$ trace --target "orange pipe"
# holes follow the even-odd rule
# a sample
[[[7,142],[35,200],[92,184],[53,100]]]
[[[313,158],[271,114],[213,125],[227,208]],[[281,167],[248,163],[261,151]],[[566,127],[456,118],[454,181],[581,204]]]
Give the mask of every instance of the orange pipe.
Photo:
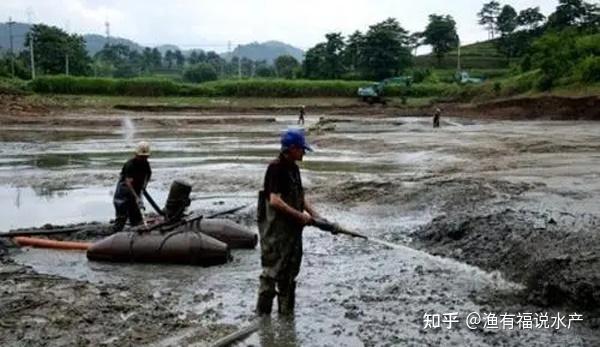
[[[74,250],[86,250],[91,247],[92,243],[84,242],[79,242],[61,241],[45,239],[41,238],[29,237],[23,237],[14,237],[13,239],[18,245],[23,246],[29,246],[41,248],[59,249]]]

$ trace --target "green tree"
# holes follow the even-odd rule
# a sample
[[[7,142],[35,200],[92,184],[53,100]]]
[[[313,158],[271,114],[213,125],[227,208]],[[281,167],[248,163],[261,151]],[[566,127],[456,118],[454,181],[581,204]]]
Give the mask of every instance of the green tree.
[[[169,69],[172,68],[174,60],[175,60],[174,52],[169,49],[165,53],[164,59],[166,64]]]
[[[408,32],[400,26],[396,19],[389,18],[384,21],[371,26],[365,35],[363,49],[360,55],[360,68],[364,76],[368,78],[383,79],[397,74],[411,65],[412,59],[408,45]]]
[[[26,36],[25,46],[29,49],[33,40],[36,63],[36,70],[43,74],[60,74],[66,72],[67,55],[68,55],[69,73],[73,75],[89,75],[91,72],[91,60],[85,48],[85,42],[82,36],[76,35],[70,35],[58,28],[41,24],[38,24],[33,26]]]
[[[577,26],[584,22],[589,10],[591,7],[582,0],[559,0],[559,4],[557,7],[555,12],[548,17],[548,25],[553,28],[560,30],[570,26]]]
[[[294,77],[294,73],[297,68],[300,64],[293,56],[289,55],[283,55],[276,58],[274,62],[274,65],[278,76],[285,78],[290,79]]]
[[[489,34],[489,38],[493,39],[495,36],[497,25],[497,19],[500,13],[500,3],[494,0],[493,0],[488,3],[485,3],[480,11],[477,15],[479,18],[479,24],[487,28]]]
[[[253,76],[254,72],[254,61],[246,57],[242,57],[241,64],[242,76]]]
[[[123,44],[117,44],[113,45],[106,45],[95,55],[94,59],[96,61],[94,65],[95,73],[102,76],[125,77],[131,77],[138,76],[142,68],[142,60],[141,56],[138,52],[130,50],[130,48]]]
[[[29,65],[29,53],[27,52],[23,51],[14,59],[15,76],[22,79],[28,79],[31,77],[31,73]],[[11,56],[9,52],[5,52],[5,53],[0,59],[0,76],[5,77],[12,77]]]
[[[141,70],[146,73],[150,73],[152,69],[153,65],[153,59],[152,49],[146,46],[142,52],[140,66],[141,64]]]
[[[182,68],[185,63],[185,58],[181,51],[180,50],[176,50],[173,55],[174,55],[174,57],[177,67]]]
[[[198,52],[197,54],[196,50],[193,50],[190,55],[188,59],[188,61],[190,65],[194,65],[198,63],[199,61],[198,56]]]
[[[274,77],[276,74],[274,67],[270,66],[269,65],[266,60],[255,61],[255,75],[259,77],[264,78]]]
[[[553,86],[558,79],[564,76],[570,71],[577,61],[579,56],[576,49],[576,40],[577,34],[572,30],[566,30],[559,33],[547,33],[533,43],[531,50],[533,52],[531,61],[533,62],[532,67],[541,69],[542,77],[539,87],[544,90],[549,89]]]
[[[343,55],[344,64],[350,72],[354,72],[357,70],[360,59],[360,55],[364,44],[364,37],[361,32],[357,30],[352,34],[348,37],[346,46]]]
[[[326,43],[319,43],[305,52],[305,58],[303,62],[303,74],[305,78],[315,79],[324,78],[325,75],[324,60],[326,49]]]
[[[510,35],[516,29],[518,25],[517,16],[518,16],[516,11],[513,7],[509,5],[504,5],[497,19],[497,27],[500,32],[502,36]]]
[[[220,57],[220,55],[213,51],[210,51],[205,54],[198,54],[198,58],[201,62],[205,62],[213,66],[217,72],[223,71],[227,62],[224,59]],[[205,57],[205,59],[201,60],[202,57]]]
[[[423,44],[424,33],[420,32],[414,32],[408,36],[408,45],[413,53],[414,56],[416,56],[418,47],[422,46]]]
[[[534,8],[528,8],[521,11],[517,17],[517,23],[519,26],[526,27],[530,30],[534,30],[544,21],[546,17],[541,13],[539,6]]]
[[[196,83],[200,83],[210,81],[217,80],[218,77],[217,72],[213,65],[206,63],[200,63],[189,67],[185,69],[183,76],[185,81]]]
[[[151,52],[151,65],[153,69],[160,68],[162,65],[162,55],[158,49],[157,48],[153,48]]]
[[[596,33],[600,32],[600,5],[591,3],[584,3],[585,9],[586,9],[585,13],[583,17],[583,26],[587,28],[591,29],[591,32],[596,32]]]
[[[429,17],[429,23],[423,33],[424,43],[431,45],[439,66],[446,53],[457,46],[459,40],[456,30],[456,24],[452,17],[448,15],[444,16],[440,15],[432,14]]]
[[[531,33],[526,31],[516,31],[511,34],[503,35],[498,39],[494,43],[500,53],[502,53],[510,64],[511,58],[521,56],[525,53],[530,46],[532,41],[535,37],[535,35],[531,35]]]
[[[339,33],[330,33],[326,35],[325,54],[324,58],[325,78],[331,79],[335,79],[340,78],[344,71],[344,64],[342,56],[345,46],[344,37]]]

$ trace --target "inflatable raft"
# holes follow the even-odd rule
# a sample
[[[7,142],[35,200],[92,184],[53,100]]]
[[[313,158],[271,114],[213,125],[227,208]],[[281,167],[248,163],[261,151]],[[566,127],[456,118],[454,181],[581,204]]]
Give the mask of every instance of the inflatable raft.
[[[199,219],[183,225],[172,231],[165,233],[155,231],[151,233],[123,232],[117,233],[95,243],[88,249],[87,254],[88,259],[98,261],[123,262],[165,263],[172,263],[208,266],[226,263],[230,258],[229,249],[250,249],[255,247],[258,239],[256,234],[236,223],[225,219]]]
[[[227,244],[230,249],[252,249],[256,247],[258,240],[258,236],[246,228],[232,221],[225,219],[202,219],[188,223],[181,227],[182,229],[197,232],[201,232]]]
[[[176,230],[165,234],[155,233],[119,232],[95,243],[87,250],[87,259],[97,261],[123,262],[166,263],[185,264],[205,266],[224,264],[230,259],[229,249],[226,244],[205,234],[180,230]]]

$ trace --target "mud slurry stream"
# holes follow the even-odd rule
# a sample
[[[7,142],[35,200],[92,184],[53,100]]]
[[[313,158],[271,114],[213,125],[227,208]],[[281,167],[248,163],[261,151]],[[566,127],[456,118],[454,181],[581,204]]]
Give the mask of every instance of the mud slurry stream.
[[[463,197],[459,193],[469,191],[465,184],[455,191],[448,188],[476,175],[483,183],[473,188],[474,195],[485,195],[488,180],[504,179],[533,186],[518,203],[524,206],[555,189],[582,184],[593,194],[598,193],[600,177],[583,173],[586,166],[600,165],[600,157],[589,155],[591,143],[598,143],[599,127],[593,123],[476,122],[454,119],[444,123],[441,130],[431,130],[429,120],[405,118],[364,119],[337,117],[327,130],[313,131],[309,137],[318,149],[302,162],[303,178],[309,197],[323,214],[358,232],[402,244],[410,244],[410,234],[440,214],[489,203],[492,208],[511,202],[512,191],[492,187],[488,197]],[[464,319],[469,312],[546,312],[550,309],[531,306],[514,299],[524,286],[508,281],[498,272],[487,273],[475,267],[413,249],[394,250],[364,241],[326,234],[308,227],[304,236],[304,258],[298,285],[297,310],[294,321],[282,321],[275,313],[271,327],[253,335],[239,345],[285,346],[478,345],[593,345],[599,342],[599,333],[583,324],[570,329],[490,330],[466,328]],[[188,124],[182,127],[154,123],[155,117],[125,113],[105,116],[114,125],[106,131],[64,125],[40,137],[31,128],[0,135],[0,190],[3,215],[3,229],[88,220],[106,220],[112,217],[111,194],[120,166],[128,158],[130,145],[142,137],[152,139],[153,178],[150,188],[156,199],[163,202],[171,180],[179,177],[194,184],[193,208],[216,210],[254,201],[255,194],[261,185],[266,163],[277,155],[277,133],[295,121],[295,117],[246,117],[227,123]],[[13,256],[17,262],[32,266],[36,271],[86,281],[134,287],[152,298],[169,297],[172,308],[184,315],[198,315],[203,322],[244,325],[252,319],[260,270],[259,250],[233,252],[234,262],[213,268],[147,265],[118,265],[87,262],[84,254],[30,249]],[[460,320],[452,329],[424,329],[424,314],[458,312]],[[545,152],[544,146],[566,150],[573,161],[538,161]],[[567,166],[581,174],[565,175],[562,181],[547,173],[548,166],[559,172]],[[126,115],[134,119],[135,133],[118,125]],[[173,124],[183,124],[194,115],[166,115]],[[243,218],[254,231],[253,208],[241,212],[249,217]],[[572,135],[566,148],[555,135],[566,132]],[[577,200],[582,208],[591,205],[592,196]],[[165,341],[177,341],[177,331],[165,334]],[[555,206],[568,203],[555,194]],[[48,211],[35,214],[36,218],[28,218],[26,211]],[[582,142],[589,145],[580,153],[574,153]],[[537,181],[544,181],[543,192],[536,188]],[[540,171],[553,177],[541,179]],[[541,142],[549,137],[558,143]],[[309,117],[308,127],[316,125]]]

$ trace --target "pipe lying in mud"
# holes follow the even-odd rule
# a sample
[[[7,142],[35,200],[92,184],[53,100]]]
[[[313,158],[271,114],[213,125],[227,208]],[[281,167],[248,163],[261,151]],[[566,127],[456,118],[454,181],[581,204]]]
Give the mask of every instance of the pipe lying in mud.
[[[20,246],[28,246],[42,248],[58,249],[69,250],[87,250],[91,247],[92,243],[85,242],[60,241],[31,237],[18,236],[20,237],[14,237],[13,240]]]
[[[209,346],[212,347],[224,347],[229,346],[235,343],[245,339],[249,336],[255,332],[260,329],[261,322],[263,321],[261,317],[255,319],[246,327],[240,329],[218,340]]]

